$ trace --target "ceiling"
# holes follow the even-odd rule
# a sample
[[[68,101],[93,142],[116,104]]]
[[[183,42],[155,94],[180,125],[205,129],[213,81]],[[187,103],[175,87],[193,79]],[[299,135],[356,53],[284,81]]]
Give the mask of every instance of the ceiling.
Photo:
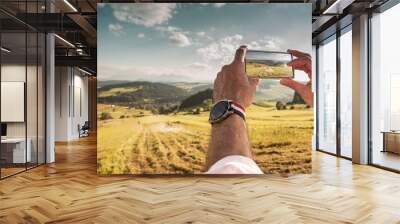
[[[41,32],[54,32],[59,36],[55,38],[56,50],[56,65],[63,65],[78,66],[88,70],[95,74],[96,70],[97,45],[96,41],[97,35],[96,29],[97,25],[97,18],[96,11],[97,3],[106,2],[178,2],[165,0],[144,1],[114,0],[5,0],[1,0],[0,5],[0,18],[2,31],[13,33],[18,32],[27,28]],[[335,32],[339,24],[345,26],[346,22],[337,23],[339,20],[351,22],[351,17],[367,10],[372,9],[386,2],[388,0],[288,0],[284,1],[278,0],[254,0],[250,2],[288,3],[312,3],[313,15],[312,19],[313,27],[313,44],[318,42]],[[249,2],[241,0],[231,0],[228,2]],[[12,34],[8,34],[6,38],[12,38]],[[19,37],[14,39],[19,42]],[[201,2],[211,2],[209,1],[198,1]],[[183,0],[179,2],[186,2]]]

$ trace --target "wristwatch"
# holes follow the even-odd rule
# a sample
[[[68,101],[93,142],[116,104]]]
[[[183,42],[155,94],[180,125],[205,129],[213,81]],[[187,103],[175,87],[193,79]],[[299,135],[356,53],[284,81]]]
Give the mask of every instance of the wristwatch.
[[[212,107],[212,108],[210,112],[209,121],[212,124],[220,122],[224,120],[233,114],[237,114],[245,120],[245,109],[238,103],[234,101],[230,100],[222,100],[218,102]]]

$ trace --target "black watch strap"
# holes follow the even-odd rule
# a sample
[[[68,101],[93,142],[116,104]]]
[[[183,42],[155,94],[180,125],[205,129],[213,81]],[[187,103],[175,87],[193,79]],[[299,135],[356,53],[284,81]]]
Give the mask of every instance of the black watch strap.
[[[247,120],[245,119],[245,115],[241,112],[235,109],[233,109],[233,112],[238,115],[242,118],[244,119],[242,120]]]
[[[234,113],[238,115],[245,120],[245,109],[238,103],[234,101],[230,100],[222,100],[214,104],[214,105],[210,112],[209,122],[212,124],[217,123],[218,123],[224,120]]]

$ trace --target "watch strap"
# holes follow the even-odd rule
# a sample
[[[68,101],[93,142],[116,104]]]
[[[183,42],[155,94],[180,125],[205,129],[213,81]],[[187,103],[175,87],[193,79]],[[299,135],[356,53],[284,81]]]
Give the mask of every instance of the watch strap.
[[[231,109],[232,107],[233,112],[241,117],[245,120],[245,109],[238,103],[234,101],[230,101]]]
[[[218,123],[224,120],[228,117],[233,114],[237,114],[238,115],[244,120],[245,120],[245,111],[244,107],[240,106],[242,105],[232,100],[222,100],[214,104],[214,105],[210,112],[209,121],[212,124]],[[218,117],[215,117],[213,118],[212,114],[217,105],[221,103],[223,103],[227,104],[227,107],[224,113]]]

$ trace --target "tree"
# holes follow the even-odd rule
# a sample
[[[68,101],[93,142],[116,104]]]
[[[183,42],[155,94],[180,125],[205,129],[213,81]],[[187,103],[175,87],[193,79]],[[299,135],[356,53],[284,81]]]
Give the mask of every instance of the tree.
[[[192,114],[196,115],[199,114],[200,114],[200,108],[197,108],[192,110]]]
[[[284,102],[278,101],[276,103],[276,109],[279,110],[285,110],[286,108],[286,104],[282,103]]]
[[[295,93],[291,103],[294,104],[306,104],[302,97],[296,92]]]
[[[113,119],[110,113],[108,112],[102,112],[100,116],[100,120],[104,120]]]

